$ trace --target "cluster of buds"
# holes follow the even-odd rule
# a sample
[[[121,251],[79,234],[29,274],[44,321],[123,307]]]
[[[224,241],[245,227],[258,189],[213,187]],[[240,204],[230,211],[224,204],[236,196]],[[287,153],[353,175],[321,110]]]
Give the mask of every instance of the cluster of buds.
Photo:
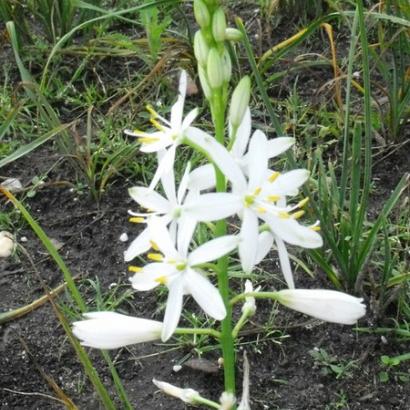
[[[206,98],[210,100],[216,91],[222,93],[226,102],[227,91],[229,82],[232,74],[232,65],[230,55],[226,43],[228,41],[237,41],[241,40],[242,36],[241,32],[234,28],[228,28],[224,11],[217,1],[208,0],[194,0],[194,14],[197,22],[200,28],[196,33],[194,39],[194,51],[198,64],[198,73],[202,88]],[[249,99],[249,86],[248,88],[248,101]],[[247,107],[247,101],[243,106]],[[243,110],[241,117],[243,117],[244,112]]]

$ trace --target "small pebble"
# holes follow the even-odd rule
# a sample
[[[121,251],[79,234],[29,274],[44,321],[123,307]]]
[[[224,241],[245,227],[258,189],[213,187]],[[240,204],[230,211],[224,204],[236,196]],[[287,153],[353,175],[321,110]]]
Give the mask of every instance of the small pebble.
[[[127,232],[126,234],[125,232],[121,234],[119,238],[120,241],[123,242],[127,242],[129,238],[128,237]]]
[[[0,184],[1,186],[5,188],[11,192],[15,192],[21,190],[23,187],[19,179],[15,178],[8,178]]]
[[[27,237],[24,236],[20,238],[20,242],[26,243],[28,241]]]
[[[182,368],[182,366],[180,365],[174,365],[172,369],[174,370],[172,371],[176,373],[179,372]]]

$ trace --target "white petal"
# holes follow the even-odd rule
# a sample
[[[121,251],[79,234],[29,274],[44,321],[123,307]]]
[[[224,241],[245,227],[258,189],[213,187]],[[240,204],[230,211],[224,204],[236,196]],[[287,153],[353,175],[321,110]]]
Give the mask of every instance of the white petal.
[[[197,108],[196,108],[189,112],[183,121],[181,127],[183,131],[187,129],[192,123],[198,115],[199,111]]]
[[[258,239],[258,248],[255,263],[255,265],[259,264],[265,257],[268,254],[272,247],[273,243],[273,236],[271,232],[267,231],[263,231],[259,236]]]
[[[361,303],[363,299],[354,297],[344,293],[331,290],[313,289],[286,289],[278,292],[279,297],[278,301],[288,307],[292,309],[319,319],[330,322],[345,324],[354,324],[360,318],[365,315],[366,307]]]
[[[275,239],[278,251],[281,268],[283,274],[286,282],[289,289],[293,289],[295,288],[293,276],[291,267],[288,253],[286,247],[284,243],[280,238],[276,236]]]
[[[164,319],[164,325],[162,331],[161,338],[163,342],[167,341],[171,337],[175,330],[179,322],[182,309],[183,295],[183,282],[178,278],[172,282],[169,286],[169,292]]]
[[[161,252],[166,258],[177,259],[179,258],[179,254],[175,248],[175,243],[171,237],[170,233],[166,227],[166,225],[161,219],[156,217],[151,217],[148,223],[148,226],[151,240],[154,242]]]
[[[148,228],[145,228],[131,243],[127,249],[124,253],[124,262],[128,262],[140,255],[146,252],[151,248],[150,239]]]
[[[238,189],[243,191],[246,187],[246,181],[239,167],[225,147],[215,140],[216,139],[199,129],[194,127],[189,127],[186,133],[187,138],[207,155],[216,165],[226,177]]]
[[[169,264],[165,263],[152,263],[145,265],[140,272],[135,273],[130,279],[131,284],[133,288],[139,291],[147,291],[152,289],[159,285],[159,278],[166,277],[168,278],[172,275],[176,273],[175,267]]]
[[[173,169],[174,165],[176,150],[177,144],[173,144],[167,151],[163,156],[159,163],[156,171],[153,177],[149,188],[153,190],[156,186],[163,174],[169,172]]]
[[[231,150],[232,153],[235,158],[239,158],[243,157],[247,147],[251,133],[251,115],[249,107],[245,110],[245,114],[241,123],[237,130],[235,140]]]
[[[175,175],[173,167],[172,167],[168,171],[163,173],[161,176],[161,183],[167,198],[170,202],[172,204],[176,204],[177,200],[176,201],[175,179]],[[157,153],[158,163],[159,165],[163,159],[163,158],[167,152],[168,151],[162,150]]]
[[[166,213],[170,211],[171,206],[169,201],[156,192],[148,188],[144,187],[132,187],[127,191],[133,200],[134,200],[141,206],[152,211],[162,213]]]
[[[180,129],[182,122],[183,113],[185,98],[187,87],[187,73],[183,70],[180,77],[179,84],[179,94],[176,103],[172,106],[171,111],[171,119],[170,117],[171,127],[173,130]]]
[[[304,169],[297,169],[285,173],[280,175],[273,183],[268,183],[265,187],[269,192],[269,194],[277,195],[281,195],[294,196],[298,194],[300,186],[302,186],[308,179],[310,174],[308,170]]]
[[[250,141],[248,156],[248,166],[249,182],[248,186],[251,191],[255,190],[256,188],[261,187],[266,177],[268,163],[267,148],[267,141],[266,137],[264,133],[256,129]]]
[[[196,168],[190,173],[189,184],[189,189],[198,191],[207,190],[215,187],[216,183],[215,176],[215,167],[211,164],[207,164]]]
[[[211,283],[207,278],[193,270],[189,269],[185,276],[185,289],[190,293],[201,308],[210,316],[217,320],[223,320],[226,315],[226,310],[221,296],[218,290]]]
[[[315,231],[298,223],[296,220],[290,218],[286,219],[279,218],[272,215],[267,215],[265,214],[261,216],[268,224],[273,233],[287,243],[309,249],[321,247],[323,245],[323,241],[320,235]]]
[[[189,215],[198,221],[203,222],[214,221],[222,219],[237,213],[243,206],[241,199],[237,196],[229,193],[211,193],[198,196],[198,198],[192,201],[187,201],[184,207],[184,211]]]
[[[188,186],[190,175],[190,171],[191,165],[189,161],[185,169],[184,174],[180,182],[180,184],[178,190],[177,199],[179,204],[181,204],[184,198],[188,188]]]
[[[239,254],[242,266],[243,271],[246,273],[251,273],[255,265],[258,246],[258,238],[259,234],[258,229],[258,219],[256,215],[251,211],[247,208],[244,209],[242,224],[240,233]]]
[[[188,216],[187,217],[183,212],[183,216],[179,220],[178,226],[177,243],[177,248],[181,256],[185,257],[188,253],[188,249],[194,232],[197,224],[196,220]]]
[[[267,146],[268,153],[268,157],[271,158],[275,157],[279,155],[287,150],[295,143],[295,139],[290,137],[276,137],[276,138],[268,140],[268,148]]]
[[[112,312],[94,312],[83,315],[88,320],[78,321],[73,323],[73,332],[76,337],[80,339],[82,345],[103,349],[113,349],[132,344],[155,340],[159,339],[163,323],[146,319],[132,317]]]
[[[143,143],[141,146],[140,151],[146,153],[152,153],[166,150],[169,146],[173,144],[173,141],[171,137],[172,134],[170,129],[164,129],[166,130],[156,133],[150,134],[150,137],[159,139],[156,141],[147,143]]]
[[[233,235],[226,235],[211,240],[203,244],[190,253],[188,258],[188,262],[190,266],[194,266],[217,259],[225,255],[235,249],[238,245],[239,240],[237,236]]]

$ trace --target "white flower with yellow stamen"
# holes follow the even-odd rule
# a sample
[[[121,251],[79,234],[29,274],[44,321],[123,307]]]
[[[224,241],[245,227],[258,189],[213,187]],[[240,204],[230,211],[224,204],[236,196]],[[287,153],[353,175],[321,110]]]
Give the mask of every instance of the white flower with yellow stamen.
[[[229,136],[232,146],[229,152],[231,156],[239,166],[245,175],[249,174],[248,165],[249,156],[246,152],[251,135],[251,114],[249,108],[247,108],[240,125],[235,132],[235,128],[230,125],[229,130]],[[214,188],[216,183],[215,178],[215,172],[212,164],[206,164],[195,169],[191,172],[189,186],[190,189],[194,187],[199,190],[205,190]],[[274,158],[289,149],[295,142],[294,138],[288,137],[278,137],[267,141],[267,153],[268,159]],[[254,131],[259,133],[260,131]]]
[[[203,132],[193,128],[187,130],[187,139],[195,139],[195,143],[205,152],[232,183],[232,192],[227,200],[242,219],[240,235],[239,254],[244,272],[251,272],[258,258],[259,219],[265,221],[274,235],[280,240],[295,245],[307,248],[314,248],[322,246],[322,238],[315,230],[299,224],[297,220],[303,215],[302,207],[306,204],[307,199],[302,200],[295,206],[281,205],[287,196],[297,195],[300,186],[308,179],[309,171],[302,169],[298,169],[282,174],[268,170],[268,142],[265,135],[261,131],[256,131],[251,138],[247,155],[248,176],[242,171],[237,163],[223,146]],[[206,200],[207,195],[202,195],[198,208],[205,209],[208,205]],[[191,204],[191,209],[196,207]]]
[[[130,279],[133,287],[140,291],[146,291],[154,288],[160,284],[167,285],[169,292],[164,320],[164,325],[161,337],[163,341],[168,340],[174,332],[178,324],[182,308],[183,294],[191,294],[195,300],[207,314],[217,320],[224,319],[226,312],[224,304],[219,292],[203,274],[198,265],[217,259],[235,249],[238,243],[237,237],[231,235],[219,237],[204,244],[189,253],[188,246],[191,238],[176,246],[161,218],[153,217],[149,221],[150,238],[156,245],[161,253],[148,254],[149,259],[155,261],[145,266]]]
[[[185,132],[195,119],[198,113],[197,108],[190,111],[187,116],[183,118],[184,105],[187,87],[187,73],[182,70],[180,78],[178,99],[171,109],[171,115],[169,121],[161,116],[149,105],[147,108],[151,115],[151,122],[157,130],[156,132],[148,133],[137,130],[125,130],[126,134],[139,138],[141,144],[141,151],[147,153],[158,152],[158,167],[150,185],[151,189],[155,188],[162,175],[170,171],[173,167],[175,156],[177,146],[181,144],[185,136]]]

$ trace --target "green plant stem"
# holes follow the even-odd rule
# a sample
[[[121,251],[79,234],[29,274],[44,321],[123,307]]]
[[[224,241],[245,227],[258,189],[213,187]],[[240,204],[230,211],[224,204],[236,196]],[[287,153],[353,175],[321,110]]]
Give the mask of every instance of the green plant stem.
[[[244,311],[232,331],[232,335],[234,339],[234,341],[237,337],[239,333],[239,332],[245,324],[246,324],[249,317],[249,312],[245,311]]]
[[[228,302],[232,306],[237,303],[243,300],[247,297],[252,297],[260,299],[267,299],[278,300],[280,297],[278,293],[279,292],[248,292],[240,294],[237,295]]]
[[[208,335],[218,339],[221,337],[221,333],[213,329],[207,328],[177,328],[174,333],[177,334],[191,334],[204,335]]]
[[[196,398],[195,403],[196,404],[200,404],[205,405],[211,408],[218,409],[220,409],[221,408],[219,403],[213,401],[205,398],[201,396],[200,396]]]
[[[217,263],[218,273],[218,286],[226,308],[226,316],[221,325],[221,336],[220,340],[222,349],[224,364],[224,373],[225,391],[235,394],[235,363],[234,340],[232,334],[232,309],[229,303],[229,287],[228,264],[228,258],[225,256],[219,259]],[[215,137],[218,142],[224,145],[225,108],[221,90],[215,90],[211,103],[211,108],[212,116],[215,128]],[[223,173],[215,166],[216,180],[216,188],[217,192],[226,192],[226,181]],[[225,219],[216,223],[216,237],[225,235],[227,231],[227,227]]]

